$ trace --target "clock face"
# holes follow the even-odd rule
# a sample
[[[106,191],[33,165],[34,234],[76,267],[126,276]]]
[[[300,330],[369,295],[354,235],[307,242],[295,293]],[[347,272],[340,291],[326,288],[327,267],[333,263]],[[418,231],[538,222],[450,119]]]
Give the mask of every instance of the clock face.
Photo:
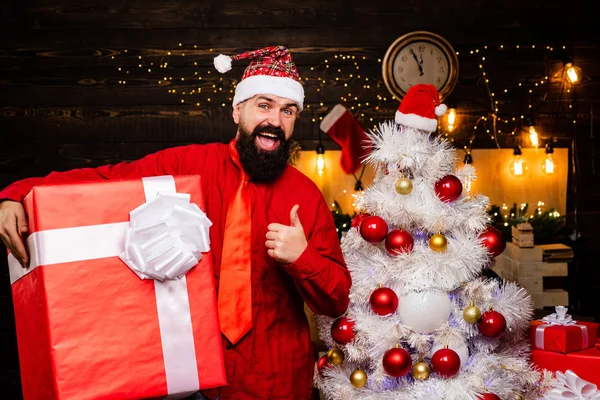
[[[456,53],[449,42],[440,35],[425,31],[413,31],[405,34],[394,41],[387,50],[382,63],[382,76],[387,89],[396,98],[401,100],[411,87],[417,84],[430,84],[436,87],[441,101],[453,90],[458,80],[458,58]]]
[[[451,72],[450,61],[444,51],[438,46],[431,42],[423,40],[410,42],[399,50],[393,61],[392,67],[393,77],[398,86],[405,94],[411,86],[421,83],[434,85],[438,91],[445,87],[449,80]]]

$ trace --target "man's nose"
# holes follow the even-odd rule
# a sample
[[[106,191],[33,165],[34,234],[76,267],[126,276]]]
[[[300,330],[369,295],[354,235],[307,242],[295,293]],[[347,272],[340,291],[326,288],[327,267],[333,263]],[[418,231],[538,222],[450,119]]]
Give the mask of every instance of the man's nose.
[[[267,121],[271,126],[276,127],[280,127],[281,125],[281,119],[280,112],[277,110],[273,110],[269,115],[267,119]]]

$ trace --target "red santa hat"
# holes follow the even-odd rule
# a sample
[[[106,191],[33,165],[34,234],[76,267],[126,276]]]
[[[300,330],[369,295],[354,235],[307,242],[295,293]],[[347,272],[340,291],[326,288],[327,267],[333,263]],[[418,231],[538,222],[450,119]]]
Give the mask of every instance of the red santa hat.
[[[447,109],[446,105],[440,103],[438,92],[434,85],[428,84],[418,84],[411,87],[406,94],[400,104],[395,116],[395,123],[430,132],[434,132],[437,128],[437,117],[444,115]]]
[[[252,59],[236,88],[233,100],[233,107],[242,102],[259,94],[269,94],[292,100],[298,105],[299,111],[303,110],[304,91],[297,69],[292,60],[289,50],[283,46],[272,46],[231,56],[221,55],[214,58],[214,66],[219,72],[224,73],[231,70],[232,61],[247,59]]]

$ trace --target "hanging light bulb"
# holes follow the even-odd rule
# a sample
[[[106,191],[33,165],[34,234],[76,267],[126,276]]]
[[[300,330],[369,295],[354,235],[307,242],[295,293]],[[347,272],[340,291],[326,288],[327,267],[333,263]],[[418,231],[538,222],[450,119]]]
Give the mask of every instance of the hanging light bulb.
[[[511,162],[510,167],[510,171],[514,176],[518,177],[523,176],[527,169],[527,165],[521,156],[522,154],[520,147],[516,146],[513,153],[515,157],[513,161]]]
[[[319,143],[316,149],[317,157],[317,171],[320,177],[322,175],[324,170],[325,164],[324,155],[325,149],[322,143]]]
[[[582,77],[582,69],[574,65],[572,58],[566,50],[562,50],[557,54],[559,58],[562,62],[564,66],[563,71],[563,79],[568,80],[571,84],[575,84],[581,81]]]
[[[552,155],[554,151],[552,145],[548,144],[545,151],[546,155],[546,157],[543,162],[542,164],[542,168],[545,173],[549,175],[553,174],[555,173],[556,165]]]
[[[535,128],[535,122],[533,118],[529,117],[528,119],[527,117],[527,121],[529,136],[530,140],[533,147],[539,147],[539,137],[537,132]]]
[[[530,126],[529,129],[529,135],[531,143],[533,147],[538,147],[539,145],[539,137],[535,129],[535,126]]]
[[[565,66],[565,72],[567,77],[571,84],[575,84],[579,82],[581,80],[582,72],[581,68],[575,66],[571,63],[567,63]]]
[[[463,190],[466,192],[470,192],[472,184],[472,180],[468,177],[464,179],[463,186]],[[472,164],[473,162],[472,156],[470,152],[467,152],[464,158],[464,163],[465,165]]]
[[[455,128],[456,116],[456,108],[452,107],[448,109],[447,116],[447,130],[448,132],[452,132]]]
[[[464,158],[464,164],[471,164],[473,163],[473,159],[471,153],[469,152],[468,151]]]

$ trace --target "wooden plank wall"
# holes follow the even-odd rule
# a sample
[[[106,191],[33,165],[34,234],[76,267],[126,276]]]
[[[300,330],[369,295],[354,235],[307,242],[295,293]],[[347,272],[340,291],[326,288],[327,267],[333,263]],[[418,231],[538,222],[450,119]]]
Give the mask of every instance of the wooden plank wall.
[[[0,188],[22,178],[63,170],[128,160],[174,145],[230,140],[236,132],[230,114],[228,90],[238,81],[246,64],[234,65],[232,72],[221,76],[212,69],[212,58],[220,52],[230,54],[276,44],[289,46],[305,82],[307,107],[297,125],[295,135],[304,148],[314,148],[319,138],[318,120],[343,97],[366,129],[393,116],[398,104],[383,87],[380,62],[388,46],[400,35],[415,30],[428,30],[445,36],[460,54],[460,82],[448,99],[463,113],[461,126],[452,136],[459,149],[470,141],[475,120],[489,111],[490,103],[479,66],[483,55],[491,89],[498,92],[500,114],[511,119],[533,108],[541,132],[556,139],[556,145],[570,148],[572,156],[568,209],[571,222],[577,221],[579,259],[573,268],[573,286],[581,294],[593,290],[591,261],[598,253],[599,154],[596,150],[598,120],[592,116],[600,91],[600,43],[589,1],[532,1],[506,0],[502,2],[462,0],[443,2],[431,0],[407,0],[402,2],[337,0],[327,1],[309,0],[293,3],[276,0],[253,2],[241,0],[226,1],[90,0],[5,0],[0,6]],[[0,334],[0,396],[11,399],[20,397],[18,366],[6,265],[1,257]],[[585,80],[569,98],[556,80],[547,80],[542,89],[534,84],[560,70],[562,45],[585,73]],[[474,137],[473,147],[511,147],[520,142],[509,133],[493,139],[481,128]],[[584,294],[573,303],[591,313]],[[326,148],[337,148],[336,144],[324,137]],[[186,103],[181,103],[181,92],[187,92]],[[167,68],[157,67],[167,61]]]

